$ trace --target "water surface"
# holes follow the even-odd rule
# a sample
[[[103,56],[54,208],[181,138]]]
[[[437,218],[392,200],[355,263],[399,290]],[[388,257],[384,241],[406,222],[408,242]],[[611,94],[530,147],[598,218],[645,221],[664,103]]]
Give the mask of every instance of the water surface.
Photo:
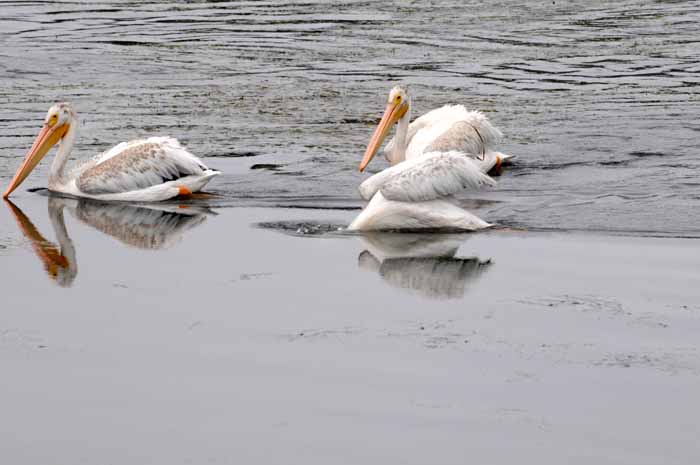
[[[8,248],[0,250],[2,305],[0,313],[0,400],[3,455],[14,464],[115,462],[124,464],[257,463],[302,462],[311,464],[373,462],[462,464],[466,455],[481,463],[511,464],[525,460],[539,463],[692,464],[700,458],[695,404],[700,383],[700,309],[697,290],[700,274],[694,240],[567,233],[526,233],[500,230],[468,235],[348,234],[300,229],[311,218],[326,224],[344,224],[355,212],[265,208],[222,208],[219,213],[102,206],[34,195],[0,207],[0,237]],[[277,230],[255,226],[277,222]]]
[[[49,105],[60,98],[74,102],[83,125],[75,156],[90,156],[124,140],[151,135],[174,135],[223,174],[208,185],[215,198],[147,205],[108,204],[51,196],[25,188],[46,186],[47,161],[8,202],[0,202],[0,448],[7,463],[227,464],[232,463],[441,463],[700,464],[697,394],[700,388],[698,228],[698,93],[700,5],[696,2],[382,2],[296,2],[59,2],[11,1],[0,4],[0,185],[5,186],[30,146]],[[342,230],[360,209],[357,166],[391,85],[408,85],[418,114],[445,103],[459,102],[486,112],[506,135],[501,150],[519,156],[492,190],[463,194],[463,204],[500,228],[475,234],[350,234]]]
[[[355,187],[364,177],[357,172],[358,163],[390,87],[398,82],[409,87],[417,115],[445,103],[460,103],[485,112],[506,134],[501,150],[518,156],[518,165],[506,173],[495,190],[464,196],[493,200],[478,211],[488,221],[529,228],[600,230],[699,236],[697,217],[700,206],[696,174],[700,164],[697,150],[700,55],[700,7],[697,2],[530,2],[513,5],[507,2],[254,2],[190,2],[173,6],[163,2],[102,2],[3,2],[0,23],[0,100],[3,106],[3,133],[0,137],[0,180],[6,182],[27,150],[49,104],[61,98],[75,103],[83,125],[76,156],[89,156],[121,141],[148,135],[166,134],[178,137],[209,164],[227,171],[210,186],[224,197],[220,204],[345,206],[360,207]],[[46,163],[28,184],[45,185]],[[371,169],[382,169],[384,161],[376,161]]]

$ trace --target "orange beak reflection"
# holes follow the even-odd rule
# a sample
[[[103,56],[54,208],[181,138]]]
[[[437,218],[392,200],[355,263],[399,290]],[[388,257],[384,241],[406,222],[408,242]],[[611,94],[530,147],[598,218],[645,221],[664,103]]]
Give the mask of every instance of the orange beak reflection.
[[[6,199],[6,202],[14,216],[23,234],[30,242],[37,256],[42,262],[49,277],[55,280],[61,269],[66,269],[70,267],[70,262],[63,254],[56,245],[44,238],[44,237],[25,214],[16,206],[11,201]]]
[[[394,124],[398,122],[406,113],[408,109],[408,103],[404,101],[400,103],[391,103],[387,104],[385,111],[369,143],[359,168],[359,172],[363,172],[366,167],[375,155]]]
[[[26,157],[2,197],[7,198],[26,178],[52,147],[58,143],[65,135],[69,128],[68,124],[50,126],[45,123]]]

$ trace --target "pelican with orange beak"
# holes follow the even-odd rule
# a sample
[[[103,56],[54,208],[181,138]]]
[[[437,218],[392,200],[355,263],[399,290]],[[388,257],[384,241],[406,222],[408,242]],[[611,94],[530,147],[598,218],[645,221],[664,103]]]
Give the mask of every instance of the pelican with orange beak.
[[[366,168],[395,124],[397,128],[395,137],[391,139],[384,149],[385,158],[392,165],[421,156],[427,153],[440,152],[461,152],[474,160],[483,172],[488,172],[495,167],[509,161],[515,157],[495,151],[494,146],[502,137],[501,131],[494,127],[485,115],[478,111],[469,111],[462,105],[446,105],[428,112],[409,124],[411,116],[411,99],[404,88],[397,86],[390,91],[385,111],[368,145],[360,166],[361,173]]]
[[[161,201],[181,195],[188,195],[201,189],[221,172],[207,168],[201,160],[182,147],[177,140],[169,137],[154,137],[121,143],[111,149],[66,171],[66,165],[77,136],[78,118],[71,105],[62,101],[50,107],[39,134],[3,196],[7,198],[27,177],[54,145],[59,145],[49,172],[48,187],[50,191],[80,197],[109,201]]]
[[[404,89],[397,86],[390,91],[385,111],[368,145],[359,167],[360,172],[364,171],[393,127],[397,125],[396,135],[386,146],[384,153],[391,166],[366,180],[360,186],[360,195],[370,202],[348,228],[352,230],[402,229],[442,229],[479,230],[491,225],[458,206],[452,197],[465,189],[478,189],[484,186],[493,186],[496,182],[486,174],[512,157],[494,150],[495,143],[503,136],[480,111],[467,111],[463,105],[448,105],[429,112],[409,124],[411,109],[410,97]]]

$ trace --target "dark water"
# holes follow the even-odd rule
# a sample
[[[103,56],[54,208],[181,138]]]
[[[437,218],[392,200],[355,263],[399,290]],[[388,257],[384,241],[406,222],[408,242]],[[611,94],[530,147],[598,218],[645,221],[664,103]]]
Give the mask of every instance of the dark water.
[[[175,6],[161,2],[7,2],[0,5],[0,102],[3,108],[0,141],[0,182],[5,184],[26,152],[49,105],[60,98],[73,101],[84,124],[75,156],[89,156],[126,139],[159,134],[176,136],[211,165],[227,172],[209,186],[222,196],[219,205],[245,204],[359,208],[357,164],[391,85],[399,83],[409,86],[417,115],[443,104],[460,102],[485,112],[506,134],[501,150],[518,156],[517,165],[504,174],[495,190],[464,196],[489,200],[478,211],[487,221],[528,228],[576,229],[700,236],[697,218],[700,212],[698,139],[700,88],[700,4],[696,2],[531,2],[515,5],[508,2],[314,2],[188,2]],[[47,162],[26,185],[44,186]]]

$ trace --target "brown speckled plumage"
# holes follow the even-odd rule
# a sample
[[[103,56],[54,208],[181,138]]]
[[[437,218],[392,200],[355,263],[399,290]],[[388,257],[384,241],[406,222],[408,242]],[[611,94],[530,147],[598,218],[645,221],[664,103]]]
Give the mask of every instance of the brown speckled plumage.
[[[84,171],[76,180],[77,186],[81,191],[92,195],[114,193],[143,189],[187,176],[202,174],[205,168],[190,159],[181,159],[172,156],[172,151],[183,150],[179,145],[174,146],[164,142],[152,142],[145,140],[129,144],[115,156],[109,158]],[[170,154],[166,153],[169,149]]]
[[[434,152],[447,152],[453,150],[460,151],[474,155],[481,155],[486,151],[485,142],[477,129],[471,123],[464,121],[457,121],[450,128],[437,138],[425,149],[425,153]]]

